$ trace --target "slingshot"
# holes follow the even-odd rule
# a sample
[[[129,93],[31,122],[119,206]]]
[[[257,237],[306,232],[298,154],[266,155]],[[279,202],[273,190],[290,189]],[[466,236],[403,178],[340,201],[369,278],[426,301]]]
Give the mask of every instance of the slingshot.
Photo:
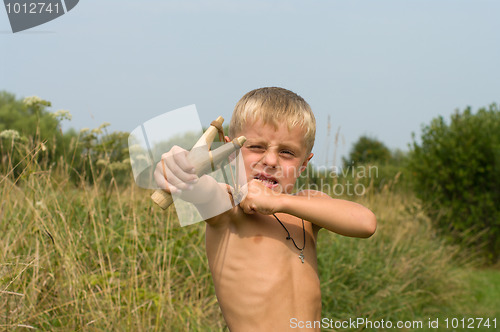
[[[228,143],[224,144],[213,151],[209,150],[217,133],[219,133],[219,137],[222,143],[224,139],[222,124],[224,120],[221,115],[214,121],[212,121],[211,125],[199,139],[190,151],[187,158],[194,167],[196,176],[200,176],[212,172],[221,167],[224,161],[228,159],[230,155],[241,148],[246,140],[245,136],[241,136]],[[173,202],[173,196],[164,190],[158,189],[151,196],[152,200],[163,209],[167,209]],[[232,177],[232,181],[235,186],[237,182],[230,167]],[[227,177],[223,170],[223,176],[228,184]],[[235,162],[239,163],[237,157]],[[234,205],[234,201],[231,203]]]

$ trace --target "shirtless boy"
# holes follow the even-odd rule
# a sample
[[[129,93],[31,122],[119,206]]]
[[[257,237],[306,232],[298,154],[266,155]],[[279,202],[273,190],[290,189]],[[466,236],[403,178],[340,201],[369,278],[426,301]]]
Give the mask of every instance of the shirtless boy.
[[[227,325],[231,331],[283,331],[292,330],[292,322],[312,322],[321,320],[321,297],[317,266],[316,243],[318,232],[321,228],[346,236],[365,238],[370,237],[376,230],[376,218],[370,210],[356,203],[332,198],[320,191],[304,190],[292,195],[295,182],[313,156],[311,152],[315,136],[315,119],[310,107],[301,97],[290,91],[280,88],[261,88],[249,92],[237,103],[230,124],[230,132],[226,141],[242,135],[248,138],[241,150],[246,170],[248,193],[241,203],[227,212],[206,220],[206,252],[218,300]],[[188,191],[197,192],[193,201],[200,209],[227,197],[229,191],[209,176],[196,177],[186,158],[187,152],[180,153],[174,150],[176,157],[172,158],[172,152],[165,154],[156,171],[156,181],[169,192]],[[169,169],[168,186],[163,172],[165,167]],[[319,330],[318,324],[314,330]]]

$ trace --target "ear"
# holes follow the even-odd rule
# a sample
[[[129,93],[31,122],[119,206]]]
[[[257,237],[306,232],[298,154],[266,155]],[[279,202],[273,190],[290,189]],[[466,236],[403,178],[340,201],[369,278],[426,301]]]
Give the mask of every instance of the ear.
[[[299,174],[303,172],[306,169],[309,162],[314,155],[315,154],[311,153],[309,155],[304,161],[300,168],[299,173]]]
[[[225,143],[227,143],[231,142],[231,139],[227,136],[224,137]]]

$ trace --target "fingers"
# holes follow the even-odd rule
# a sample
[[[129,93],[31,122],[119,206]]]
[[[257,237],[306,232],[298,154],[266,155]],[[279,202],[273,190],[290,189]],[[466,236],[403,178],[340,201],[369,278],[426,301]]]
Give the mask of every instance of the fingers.
[[[244,199],[240,202],[240,206],[244,213],[251,214],[255,213],[259,213],[267,215],[271,214],[277,211],[280,197],[280,193],[276,192],[271,189],[267,187],[258,180],[253,180],[247,183],[247,193]]]
[[[189,152],[177,146],[174,146],[167,155],[165,160],[167,161],[168,165],[176,166],[180,170],[187,173],[194,174],[195,172],[193,165],[189,162],[188,157]]]
[[[162,168],[163,168],[169,180],[168,182],[173,185],[182,189],[186,189],[189,183],[195,183],[198,178],[195,173],[194,167],[190,163],[187,158],[188,152],[186,151],[182,151],[180,152],[175,152],[171,154],[167,154],[163,156],[161,161],[163,164]]]
[[[258,195],[259,194],[255,192],[255,185],[256,180],[252,180],[241,187],[240,192],[244,193],[244,199],[240,202],[240,206],[245,214],[254,214],[257,210],[257,206],[255,202],[256,194]]]
[[[171,193],[178,193],[184,190],[188,190],[192,189],[193,184],[198,181],[198,177],[195,173],[195,169],[188,160],[188,151],[185,150],[175,145],[170,151],[162,155],[161,161],[157,163],[154,174],[155,181],[159,187]]]
[[[157,165],[154,172],[154,179],[158,187],[170,193],[173,193],[173,191],[171,191],[169,187],[165,175],[164,177],[164,173],[161,169],[161,162],[157,164]]]
[[[240,203],[240,207],[243,211],[244,213],[249,214],[253,214],[255,213],[255,209],[253,208],[252,207],[253,204],[248,201],[250,200],[245,199],[241,202]]]

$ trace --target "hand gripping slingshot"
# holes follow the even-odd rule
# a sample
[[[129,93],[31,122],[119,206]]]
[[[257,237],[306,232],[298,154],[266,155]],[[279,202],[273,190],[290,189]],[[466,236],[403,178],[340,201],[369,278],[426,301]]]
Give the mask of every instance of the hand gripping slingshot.
[[[226,160],[229,161],[229,156],[233,153],[241,148],[246,140],[244,136],[237,137],[231,142],[223,145],[214,150],[210,150],[211,145],[217,133],[221,142],[224,142],[224,135],[222,125],[224,119],[220,115],[216,120],[212,121],[210,126],[198,140],[188,154],[187,159],[192,164],[195,169],[195,174],[199,177],[203,175],[214,171],[218,168],[223,169],[223,164]],[[167,209],[173,202],[173,196],[164,190],[158,189],[151,196],[152,200],[163,209]],[[239,193],[239,189],[231,167],[230,168],[231,176],[235,191]],[[229,184],[225,171],[222,172],[225,182]],[[238,173],[238,158],[236,158],[236,173]],[[232,198],[231,201],[234,207],[234,201]]]

